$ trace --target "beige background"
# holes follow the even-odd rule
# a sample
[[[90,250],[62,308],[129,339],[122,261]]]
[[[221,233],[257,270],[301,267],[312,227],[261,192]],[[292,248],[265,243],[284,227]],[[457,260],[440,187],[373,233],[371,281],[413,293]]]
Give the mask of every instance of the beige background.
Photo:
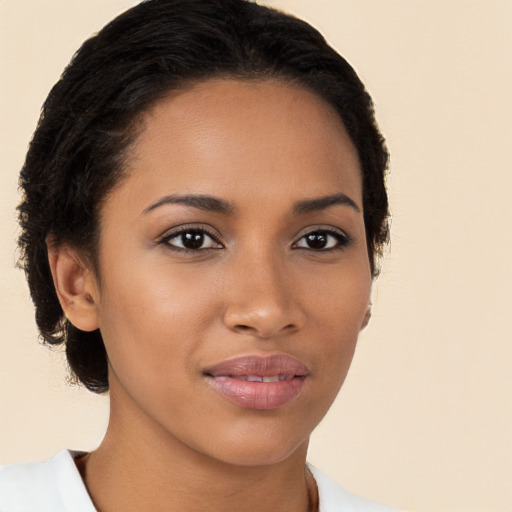
[[[375,98],[378,117],[392,153],[392,174],[389,182],[393,213],[392,249],[375,289],[373,322],[361,338],[351,372],[339,399],[313,437],[310,460],[347,488],[381,501],[421,512],[512,511],[512,342],[511,338],[512,246],[511,212],[512,170],[512,0],[274,0],[267,3],[292,11],[320,28],[331,43],[353,63]],[[32,309],[23,276],[15,267],[15,216],[17,175],[42,102],[63,68],[82,40],[119,12],[137,2],[128,0],[0,0],[1,109],[0,238],[0,463],[44,458],[65,447],[91,449],[100,441],[107,419],[107,400],[65,385],[62,357],[37,345]]]

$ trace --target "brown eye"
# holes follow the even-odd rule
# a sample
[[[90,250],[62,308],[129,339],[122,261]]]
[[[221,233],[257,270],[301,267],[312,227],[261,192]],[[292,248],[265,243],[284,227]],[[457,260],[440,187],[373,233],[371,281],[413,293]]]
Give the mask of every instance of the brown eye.
[[[162,242],[178,250],[185,250],[196,251],[208,249],[217,249],[222,247],[220,243],[204,230],[198,229],[188,229],[173,233],[161,240]]]
[[[319,230],[309,233],[300,238],[294,247],[315,250],[327,250],[345,247],[349,243],[349,239],[347,235],[338,232],[325,230]]]

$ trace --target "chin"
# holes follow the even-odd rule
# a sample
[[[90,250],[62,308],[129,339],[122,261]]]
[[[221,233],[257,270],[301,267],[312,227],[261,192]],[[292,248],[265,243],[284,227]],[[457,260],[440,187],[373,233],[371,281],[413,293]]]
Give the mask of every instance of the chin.
[[[309,440],[309,432],[292,432],[290,428],[281,430],[270,425],[262,426],[253,426],[254,428],[243,428],[243,427],[227,429],[221,439],[217,436],[212,436],[210,445],[206,451],[210,456],[225,463],[238,466],[261,466],[277,464],[291,457],[306,457]]]
[[[302,444],[293,448],[282,446],[277,446],[273,443],[270,447],[267,442],[266,446],[238,446],[219,454],[216,458],[227,464],[246,467],[268,466],[280,463],[287,459],[296,455],[302,454]],[[304,450],[304,458],[307,451],[307,446],[308,442],[306,440]],[[250,445],[253,443],[246,443],[246,445]]]

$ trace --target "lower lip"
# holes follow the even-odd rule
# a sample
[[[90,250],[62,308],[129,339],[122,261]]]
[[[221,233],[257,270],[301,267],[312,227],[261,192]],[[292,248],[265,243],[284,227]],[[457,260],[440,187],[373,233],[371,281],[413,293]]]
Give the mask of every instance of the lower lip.
[[[296,377],[286,380],[274,382],[252,382],[225,376],[219,377],[208,376],[208,380],[214,389],[231,402],[243,408],[261,410],[267,410],[279,408],[299,395],[304,385],[305,377]]]

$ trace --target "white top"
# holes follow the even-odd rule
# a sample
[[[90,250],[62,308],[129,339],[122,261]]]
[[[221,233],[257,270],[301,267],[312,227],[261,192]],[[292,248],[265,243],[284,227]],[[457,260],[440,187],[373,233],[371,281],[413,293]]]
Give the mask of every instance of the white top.
[[[0,468],[0,512],[97,512],[94,507],[72,457],[77,453],[66,450],[45,462],[9,465]],[[318,486],[320,507],[319,512],[394,512],[389,508],[375,503],[347,492],[315,468],[309,466]]]

